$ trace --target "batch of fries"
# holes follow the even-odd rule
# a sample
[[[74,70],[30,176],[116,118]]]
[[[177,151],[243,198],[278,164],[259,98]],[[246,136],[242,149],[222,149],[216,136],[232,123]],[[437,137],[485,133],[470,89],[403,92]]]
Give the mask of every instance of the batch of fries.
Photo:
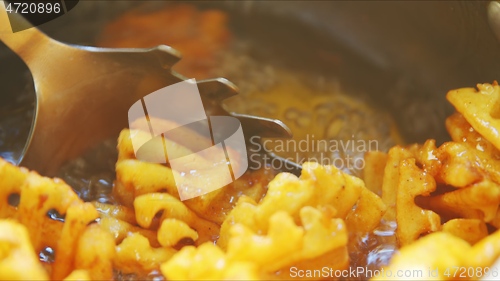
[[[0,280],[112,280],[117,272],[136,274],[143,277],[155,272],[170,280],[250,280],[291,279],[298,271],[311,273],[320,272],[325,268],[345,271],[351,264],[349,249],[353,232],[359,237],[372,232],[383,222],[394,222],[398,249],[387,266],[379,269],[380,273],[370,277],[375,280],[414,280],[497,279],[499,274],[494,265],[500,254],[500,209],[500,86],[495,82],[448,92],[447,97],[457,111],[445,121],[451,140],[437,147],[433,139],[421,144],[394,147],[387,152],[366,152],[366,165],[362,179],[344,173],[333,166],[322,166],[316,163],[304,163],[301,177],[288,173],[275,174],[265,169],[248,173],[230,185],[196,198],[181,201],[169,166],[141,161],[135,158],[131,139],[148,133],[139,129],[124,129],[119,136],[118,145],[119,156],[113,193],[120,204],[116,205],[82,201],[70,187],[60,179],[50,179],[0,160]],[[38,254],[48,248],[53,249],[55,259],[49,262],[41,262]],[[349,279],[354,276],[305,275],[299,277],[314,279]],[[395,272],[418,269],[425,273],[418,276],[400,276]],[[48,212],[56,212],[61,218],[48,217]]]

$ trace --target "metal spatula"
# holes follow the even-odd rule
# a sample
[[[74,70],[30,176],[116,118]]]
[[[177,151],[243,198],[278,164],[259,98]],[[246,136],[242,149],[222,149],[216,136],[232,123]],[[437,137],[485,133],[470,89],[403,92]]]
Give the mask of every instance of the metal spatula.
[[[78,46],[65,44],[52,39],[34,27],[16,33],[12,32],[4,3],[0,1],[0,39],[26,63],[33,76],[36,94],[35,116],[28,141],[19,164],[23,165],[49,176],[54,175],[62,163],[79,155],[89,148],[109,137],[116,136],[121,129],[127,127],[127,113],[131,105],[143,97],[159,89],[187,79],[169,69],[181,58],[179,52],[165,45],[149,49],[115,49]],[[246,139],[252,136],[291,138],[291,132],[281,121],[226,112],[219,103],[224,99],[237,94],[236,86],[223,78],[199,81],[198,86],[207,114],[228,115],[236,117],[241,121]],[[16,21],[25,21],[20,16]]]

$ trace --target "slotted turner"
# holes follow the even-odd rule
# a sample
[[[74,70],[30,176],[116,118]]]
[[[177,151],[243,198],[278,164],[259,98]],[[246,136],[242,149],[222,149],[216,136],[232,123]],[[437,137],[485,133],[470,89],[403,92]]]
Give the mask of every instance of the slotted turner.
[[[170,69],[180,58],[179,52],[170,47],[163,45],[148,49],[112,49],[70,45],[59,42],[49,37],[34,27],[15,33],[11,31],[10,25],[5,6],[1,1],[0,6],[0,39],[26,63],[33,77],[36,94],[35,116],[29,137],[19,164],[51,177],[64,162],[81,154],[87,149],[106,139],[117,135],[121,129],[127,127],[127,113],[130,106],[141,98],[159,89],[186,79]],[[223,78],[204,80],[197,83],[207,114],[230,115],[240,119],[246,139],[256,135],[266,137],[291,138],[291,132],[281,121],[227,112],[221,107],[221,101],[238,93],[234,84]],[[25,21],[22,17],[16,17],[15,21]]]

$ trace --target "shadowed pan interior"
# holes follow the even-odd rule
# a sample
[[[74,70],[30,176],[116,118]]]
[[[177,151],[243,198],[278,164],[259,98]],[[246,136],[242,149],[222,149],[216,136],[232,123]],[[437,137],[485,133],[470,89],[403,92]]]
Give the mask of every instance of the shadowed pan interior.
[[[294,223],[301,226],[321,215],[333,217],[337,236],[348,241],[345,249],[337,249],[322,257],[332,268],[359,267],[375,270],[387,265],[395,252],[408,241],[422,241],[419,248],[407,248],[414,253],[440,240],[446,247],[446,237],[424,240],[438,229],[479,229],[469,241],[472,245],[485,235],[491,239],[498,223],[496,218],[485,223],[476,217],[477,212],[463,213],[441,202],[452,199],[440,197],[455,192],[458,187],[489,191],[487,198],[497,198],[498,194],[488,189],[497,176],[489,168],[473,173],[459,165],[461,160],[452,156],[471,152],[457,141],[463,132],[464,144],[472,143],[473,136],[477,136],[479,146],[493,159],[498,160],[492,141],[469,120],[467,113],[459,110],[460,98],[449,104],[445,94],[450,90],[493,81],[500,76],[500,45],[489,26],[486,12],[487,2],[426,1],[422,2],[366,1],[249,1],[239,2],[81,1],[70,13],[39,28],[55,39],[72,44],[119,48],[144,48],[165,44],[178,49],[184,57],[173,69],[186,76],[200,80],[224,76],[239,86],[240,94],[223,102],[228,111],[279,119],[289,126],[295,136],[290,140],[259,140],[252,144],[299,163],[321,159],[320,163],[336,165],[339,171],[306,166],[300,179],[294,180],[281,173],[289,170],[261,154],[250,160],[250,172],[215,196],[184,203],[193,214],[187,225],[171,219],[168,208],[151,214],[150,221],[144,223],[138,213],[153,193],[160,202],[172,202],[170,186],[155,186],[156,172],[171,168],[168,163],[154,168],[135,161],[127,141],[131,134],[126,128],[120,135],[107,140],[61,167],[58,174],[75,192],[82,201],[89,202],[101,213],[116,215],[87,219],[110,228],[121,223],[143,236],[115,237],[119,248],[126,252],[147,239],[154,249],[164,247],[155,257],[161,260],[188,246],[216,242],[225,250],[250,242],[242,238],[239,244],[230,239],[225,221],[245,221],[244,212],[255,213],[256,218],[265,217],[265,198],[288,192],[280,183],[296,184],[297,190],[306,192],[308,183],[315,182],[325,194],[313,196],[328,198],[328,189],[320,184],[332,181],[331,189],[338,188],[340,199],[337,210],[314,203],[318,210],[304,209],[290,211],[291,217],[277,215],[275,228],[285,229]],[[0,45],[0,61],[9,68],[0,67],[0,82],[3,88],[0,98],[0,157],[10,161],[19,157],[33,119],[34,91],[29,70],[6,46]],[[367,181],[365,166],[370,165],[372,174],[402,174],[410,178],[383,178],[416,193],[396,199],[412,207],[392,211],[382,188],[361,188],[360,177]],[[123,258],[112,273],[117,280],[163,280],[162,272],[174,272],[173,267],[138,266]],[[424,230],[411,239],[409,233],[396,233],[396,211],[415,215],[422,210],[426,217],[421,224]],[[155,234],[162,233],[163,225],[184,231],[185,236],[174,243]],[[280,278],[294,269],[261,260],[260,266]],[[49,269],[57,255],[56,247],[45,246],[40,252],[40,258]],[[255,225],[233,231],[243,236],[251,231],[271,233],[271,227],[255,219]],[[379,219],[380,224],[367,231],[372,222],[354,219],[354,209]],[[454,169],[432,168],[434,158],[457,160]],[[63,222],[72,218],[51,208],[46,215],[53,221]],[[8,194],[8,205],[14,208],[20,204],[19,193]],[[478,85],[478,92],[495,93],[497,84]],[[236,203],[243,196],[250,202],[256,206],[244,209]],[[363,225],[358,232],[342,232],[344,219],[348,227]],[[393,158],[399,170],[383,169]],[[453,220],[457,218],[478,219],[463,225]],[[455,244],[466,252],[471,247],[461,240]],[[138,191],[136,180],[152,189]],[[313,268],[304,257],[298,267]],[[279,192],[267,194],[270,181]],[[365,272],[353,279],[365,280],[370,277]],[[353,185],[356,195],[342,190]],[[218,202],[205,209],[204,200]],[[376,149],[386,153],[395,146],[391,154],[377,154]],[[216,251],[207,247],[206,252],[215,255]],[[366,200],[349,202],[354,197]],[[406,179],[414,185],[403,185]],[[453,139],[454,143],[440,146]],[[475,192],[463,197],[472,198]],[[403,149],[396,145],[410,145]],[[486,214],[493,209],[482,210]]]

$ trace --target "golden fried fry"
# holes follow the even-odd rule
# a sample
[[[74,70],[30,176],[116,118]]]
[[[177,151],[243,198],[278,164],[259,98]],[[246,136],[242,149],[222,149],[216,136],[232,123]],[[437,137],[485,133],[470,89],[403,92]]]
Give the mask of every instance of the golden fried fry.
[[[116,169],[117,178],[115,184],[114,193],[118,200],[124,205],[132,208],[135,197],[148,193],[159,192],[166,192],[179,199],[179,192],[176,186],[181,186],[182,183],[176,183],[175,178],[181,178],[179,175],[175,176],[174,173],[179,174],[168,167],[159,164],[136,161],[131,140],[131,136],[145,142],[150,136],[146,133],[142,131],[135,131],[123,130],[119,138],[118,148],[119,154],[119,161],[117,162]],[[186,201],[187,205],[201,217],[210,209],[212,200],[225,190],[219,189]],[[199,179],[198,182],[186,182],[188,186],[204,185],[203,179]],[[200,162],[200,158],[194,161]],[[186,151],[178,153],[187,153],[187,149]]]
[[[50,219],[46,214],[51,210],[55,210],[60,214],[65,214],[68,207],[74,204],[83,203],[72,190],[71,188],[61,181],[55,182],[47,178],[40,177],[38,174],[31,172],[26,179],[22,186],[20,196],[20,200],[15,217],[24,225],[25,225],[30,233],[31,240],[36,251],[39,251],[46,247],[56,248],[57,241],[63,226],[61,222]]]
[[[442,163],[442,167],[438,176],[441,182],[442,182],[455,187],[462,188],[479,181],[484,177],[484,173],[481,169],[480,159],[477,158],[477,153],[464,144],[449,142],[439,147],[438,152]]]
[[[170,259],[176,251],[174,249],[166,247],[156,248],[152,248],[147,238],[138,233],[133,233],[122,241],[123,242],[116,247],[116,253],[115,264],[116,268],[125,273],[141,273],[146,274],[160,267],[160,264]]]
[[[398,191],[400,180],[400,162],[405,159],[411,158],[413,155],[410,151],[399,146],[397,146],[390,149],[388,155],[387,163],[385,167],[383,179],[382,192],[382,197],[383,203],[387,206],[387,210],[383,218],[390,221],[396,221],[396,204]]]
[[[91,269],[91,272],[81,271],[74,271],[79,267],[78,252],[78,247],[83,243],[80,238],[92,227],[102,231],[98,226],[88,226],[88,224],[98,218],[98,213],[92,204],[81,201],[73,190],[60,179],[51,179],[42,177],[32,171],[28,173],[25,169],[14,167],[0,159],[0,180],[6,184],[5,189],[8,193],[14,191],[19,194],[20,199],[16,209],[10,209],[12,213],[10,216],[16,219],[25,226],[31,238],[27,243],[34,258],[44,248],[49,247],[55,252],[55,260],[53,264],[45,266],[51,273],[51,278],[56,280],[80,278],[85,279],[92,278],[97,279],[105,277],[108,279],[112,278],[111,256],[106,254],[106,249],[114,249],[114,243],[112,238],[93,241],[85,245],[86,250],[93,249],[96,255],[101,257],[100,266],[94,264],[84,269]],[[27,263],[30,268],[30,259],[28,255],[20,264]],[[14,190],[8,184],[18,184],[18,189]],[[107,264],[107,275],[101,269]],[[12,180],[5,181],[10,175],[13,175]],[[38,268],[32,268],[34,273],[38,272]],[[9,232],[18,233],[17,229]],[[91,257],[94,255],[87,254],[86,257]],[[43,270],[43,276],[48,274]],[[17,234],[22,238],[23,233]],[[7,235],[10,230],[6,230]],[[42,265],[37,263],[37,267]],[[95,248],[94,244],[99,246]]]
[[[134,149],[132,142],[132,138],[135,138],[138,143],[144,143],[151,138],[150,134],[139,130],[135,130],[123,129],[120,133],[118,139],[117,149],[118,153],[118,162],[125,160],[132,159],[136,159]]]
[[[95,202],[91,202],[92,204],[100,214],[101,214],[118,219],[133,225],[136,224],[135,213],[133,209],[120,205],[105,204],[103,203],[97,202],[93,201]]]
[[[188,126],[184,126],[180,127],[177,123],[170,121],[149,116],[149,119],[141,118],[135,121],[131,124],[131,128],[136,128],[146,132],[150,132],[150,125],[155,128],[155,131],[167,132],[175,128],[175,134],[169,134],[166,146],[169,158],[178,161],[180,157],[190,155],[189,159],[189,167],[202,170],[208,168],[213,172],[214,165],[213,156],[221,152],[226,153],[229,159],[239,159],[239,153],[230,146],[226,146],[225,149],[214,149],[213,144],[213,137],[208,135],[203,135],[196,130],[192,129]],[[238,171],[240,167],[241,163],[235,161],[231,161],[231,165],[234,171]],[[208,120],[205,124],[208,130]],[[163,146],[155,146],[160,149]]]
[[[249,262],[238,262],[229,260],[223,251],[218,247],[210,243],[205,243],[197,248],[190,246],[185,247],[167,262],[161,265],[161,271],[165,277],[171,280],[257,280],[261,280],[256,264]]]
[[[138,233],[147,238],[152,246],[156,247],[160,246],[159,241],[158,243],[156,232],[151,230],[141,228],[137,226],[132,225],[124,221],[105,215],[101,215],[101,217],[99,221],[99,225],[104,229],[111,234],[114,239],[116,244],[120,243],[129,235],[133,233]]]
[[[399,178],[396,205],[396,219],[398,226],[396,232],[399,244],[403,246],[411,243],[418,239],[420,235],[426,234],[440,229],[440,217],[435,213],[428,210],[424,210],[416,205],[414,201],[416,196],[423,195],[427,196],[436,189],[436,184],[434,178],[417,167],[414,158],[402,160],[399,169]]]
[[[447,232],[456,236],[468,242],[472,245],[489,235],[486,224],[482,221],[477,219],[454,219],[447,222],[442,225],[442,231]]]
[[[454,138],[462,138],[462,141],[458,141],[451,143],[446,143],[439,148],[445,155],[441,158],[451,158],[446,160],[451,163],[451,166],[443,172],[452,174],[447,178],[451,185],[458,187],[462,187],[478,181],[482,178],[490,178],[495,182],[500,184],[500,169],[499,152],[491,143],[480,135],[460,116],[455,117],[453,116],[448,119],[448,129]],[[454,182],[454,175],[459,179],[464,178],[470,178],[468,181],[460,184]]]
[[[176,245],[180,240],[185,238],[189,238],[195,242],[198,238],[198,233],[192,229],[184,222],[176,219],[166,219],[162,221],[162,222],[160,227],[158,231],[158,240],[161,245],[165,247],[172,247]]]
[[[222,224],[227,215],[234,207],[238,198],[242,196],[246,196],[251,198],[255,201],[260,201],[266,193],[268,184],[274,176],[274,171],[265,168],[257,171],[250,171],[246,173],[241,177],[231,184],[221,189],[221,192],[209,200],[204,196],[199,197],[184,201],[182,202],[185,204],[199,216],[204,219],[211,221],[219,225]],[[199,210],[205,210],[202,212]]]
[[[488,155],[495,159],[500,159],[500,151],[490,142],[478,133],[467,121],[462,114],[456,112],[452,115],[446,119],[446,126],[447,130],[451,137],[454,142],[460,143],[464,143],[468,145],[473,148],[476,148],[477,152],[483,152]]]
[[[234,223],[241,223],[248,227],[254,231],[259,232],[266,233],[268,226],[268,218],[278,211],[285,211],[291,215],[295,221],[299,221],[299,210],[305,206],[310,206],[319,208],[322,206],[331,206],[335,217],[345,218],[350,213],[360,197],[363,189],[365,189],[363,182],[359,179],[345,174],[332,166],[321,166],[315,163],[304,163],[302,173],[300,179],[293,175],[285,173],[279,174],[269,183],[268,191],[266,195],[258,205],[252,200],[245,197],[241,197],[237,205],[223,223],[218,244],[225,248],[227,236],[229,230]],[[376,222],[371,225],[377,225],[381,217],[372,217]]]
[[[471,126],[482,136],[494,145],[498,149],[500,149],[500,137],[498,129],[500,126],[500,103],[500,87],[496,83],[493,85],[485,83],[485,84],[477,84],[477,90],[472,88],[466,88],[449,91],[447,94],[448,101],[455,107],[457,111],[461,113]]]
[[[115,257],[115,245],[113,237],[106,231],[96,224],[92,224],[82,233],[75,250],[76,254],[75,255],[74,267],[79,270],[86,270],[92,280],[113,280],[113,261]]]
[[[312,271],[316,270],[325,274],[325,269],[336,269],[334,270],[342,269],[346,269],[349,267],[348,248],[340,247],[321,256],[316,257],[312,259],[305,259],[298,262],[289,267],[284,268],[278,272],[272,275],[269,274],[264,276],[268,278],[261,278],[267,280],[278,278],[284,280],[290,280],[291,277],[295,279],[318,280],[318,277],[308,277],[307,275],[303,277],[297,276],[297,272],[304,270],[303,272]],[[330,279],[329,277],[324,279]]]
[[[378,151],[367,151],[364,156],[365,162],[365,166],[363,170],[363,179],[367,188],[376,194],[382,197],[382,188],[383,182],[384,170],[386,166],[388,156],[386,153]]]
[[[332,205],[336,211],[335,217],[344,218],[351,211],[361,195],[362,189],[365,188],[363,181],[358,178],[345,174],[333,166],[321,166],[316,163],[304,163],[301,176],[298,180],[302,189],[310,193],[309,198],[304,198],[307,200],[304,205],[309,206]],[[271,210],[275,209],[273,201],[285,201],[279,203],[282,204],[289,200],[283,200],[285,196],[289,196],[289,194],[280,195],[274,199],[270,198],[266,200],[270,194],[273,184],[283,185],[276,190],[277,194],[282,190],[287,191],[287,183],[273,180],[270,184],[268,193],[262,202],[261,208]]]
[[[476,243],[469,252],[467,256],[463,256],[467,258],[467,263],[472,266],[479,267],[487,267],[492,265],[496,260],[500,258],[500,231],[497,230],[496,232],[490,235]]]
[[[385,268],[385,272],[391,271],[392,276],[386,275],[378,276],[371,280],[402,280],[401,276],[397,276],[396,272],[407,272],[411,273],[405,278],[409,280],[459,280],[457,279],[476,280],[484,276],[488,280],[492,280],[493,275],[485,276],[486,268],[495,270],[499,270],[491,267],[494,261],[500,257],[500,232],[498,231],[481,240],[471,247],[467,242],[449,233],[443,232],[438,232],[430,234],[422,238],[410,245],[403,247],[392,259],[389,266]],[[466,274],[460,273],[460,268],[466,268]],[[474,271],[467,271],[470,267]]]
[[[201,243],[208,241],[214,241],[218,235],[219,230],[219,226],[213,223],[200,218],[192,211],[189,209],[178,199],[166,193],[153,193],[140,196],[135,199],[134,204],[136,212],[136,219],[139,225],[147,229],[151,224],[155,216],[161,211],[163,211],[160,221],[170,218],[177,219],[183,221],[193,229],[199,233],[199,238],[198,242]]]
[[[497,214],[498,206],[500,202],[500,186],[497,184],[489,180],[484,180],[480,182],[472,185],[468,187],[459,189],[429,198],[429,207],[437,209],[446,209],[465,218],[480,219],[489,222],[493,220]]]
[[[242,225],[238,224],[234,225],[231,232],[227,248],[228,259],[239,261],[251,261],[259,265],[259,268],[265,272],[273,272],[302,260],[312,259],[323,255],[338,248],[342,248],[346,249],[347,239],[347,232],[344,224],[341,219],[332,219],[314,208],[306,206],[300,210],[301,223],[303,227],[296,226],[290,215],[281,211],[274,214],[269,220],[269,230],[266,236],[259,235]]]
[[[488,223],[498,229],[500,229],[500,207],[498,210],[497,208],[497,212],[494,218]]]
[[[0,218],[6,218],[13,217],[16,211],[16,206],[11,206],[9,203],[9,197],[12,196],[20,195],[22,187],[25,181],[28,176],[28,170],[24,168],[18,168],[14,166],[0,158]]]
[[[351,177],[342,173],[334,167],[322,167],[314,163],[305,163],[303,166],[303,174],[301,180],[292,174],[284,173],[278,174],[269,184],[268,191],[266,195],[258,205],[254,200],[244,196],[241,196],[236,206],[227,217],[221,228],[221,234],[217,244],[224,248],[226,246],[229,230],[234,223],[241,223],[257,232],[267,233],[268,220],[276,211],[285,211],[293,216],[295,221],[299,221],[299,210],[304,206],[317,206],[330,204],[338,215],[340,209],[344,217],[350,211],[360,195],[362,182],[358,179],[353,178],[352,182],[346,183]],[[342,197],[338,194],[344,189],[346,196]]]
[[[89,203],[85,203],[83,204],[73,205],[69,207],[66,214],[65,221],[61,234],[61,238],[58,242],[55,255],[55,261],[51,275],[51,279],[58,280],[62,279],[71,273],[74,269],[76,253],[76,248],[80,237],[87,227],[87,225],[98,217],[98,214],[94,207]],[[111,243],[111,247],[113,247],[115,243]]]
[[[305,266],[309,264],[316,264],[320,261],[321,266],[336,266],[336,268],[346,268],[348,257],[346,245],[347,241],[347,233],[341,219],[330,219],[313,207],[303,207],[300,212],[302,227],[296,226],[290,215],[282,211],[274,214],[270,221],[269,231],[267,235],[258,235],[243,225],[237,224],[232,227],[227,254],[223,253],[219,248],[208,243],[203,244],[199,248],[185,247],[169,261],[162,265],[162,272],[168,278],[180,278],[194,280],[201,278],[210,279],[249,278],[253,279],[270,277],[279,269],[290,270],[290,265],[299,266]],[[242,270],[238,275],[237,269]],[[233,274],[226,273],[230,270]],[[290,276],[282,276],[286,279]]]
[[[26,227],[12,220],[0,220],[0,280],[48,280],[48,276],[44,269],[40,263],[30,240],[29,234]]]
[[[391,276],[385,275],[381,275],[370,280],[404,280],[403,276],[397,276],[396,272],[410,272],[405,280],[444,280],[457,279],[457,276],[450,278],[446,275],[446,270],[454,267],[463,265],[463,259],[470,248],[469,244],[465,241],[448,233],[442,232],[438,232],[427,235],[414,243],[401,248],[400,252],[395,254],[385,272],[392,272]],[[428,273],[431,269],[432,274]]]
[[[31,240],[36,251],[39,251],[46,247],[56,248],[63,226],[62,222],[50,219],[47,215],[48,211],[52,210],[56,210],[59,214],[64,215],[70,206],[76,204],[83,204],[74,191],[61,180],[55,181],[42,177],[32,171],[27,178],[20,195],[20,201],[16,218],[27,227],[30,234]]]
[[[88,271],[84,270],[76,270],[74,271],[63,280],[68,281],[81,281],[92,280],[89,275]]]
[[[162,153],[158,153],[158,151],[164,152],[164,143],[163,139],[158,137],[152,138],[149,129],[148,121],[144,118],[135,121],[133,126],[139,128],[130,130],[126,129],[122,130],[118,139],[118,149],[119,155],[118,162],[130,159],[137,159],[133,147],[140,148],[141,158],[149,160],[148,163],[168,163],[168,158]],[[168,157],[173,159],[192,154],[193,150],[189,149],[185,146],[175,142],[169,142]],[[155,118],[150,119],[160,124],[158,130],[162,130],[162,128],[167,131],[176,127],[177,126],[170,122]],[[201,165],[203,167],[208,166],[212,164],[202,157],[197,155],[193,155],[193,160]],[[201,137],[193,137],[197,140]],[[193,139],[185,139],[189,140],[193,143]],[[147,143],[146,147],[142,146]],[[168,125],[162,124],[166,122]],[[185,141],[180,143],[185,144]]]
[[[150,116],[148,119],[144,118],[140,118],[132,122],[130,126],[133,129],[149,133],[151,125],[155,131],[162,132],[167,132],[176,128],[176,134],[169,136],[169,142],[168,157],[172,159],[186,155],[191,154],[195,151],[201,151],[211,146],[212,145],[212,141],[201,135],[197,132],[185,126],[180,129],[178,124],[172,121],[156,118]],[[204,159],[200,157],[195,159],[198,161],[205,161],[202,165],[210,164]],[[133,138],[132,142],[136,142]],[[161,148],[163,146],[156,146]]]
[[[304,233],[303,229],[295,225],[294,221],[284,212],[278,212],[269,219],[269,230],[267,235],[258,235],[243,225],[237,224],[232,227],[228,243],[227,250],[229,259],[239,261],[251,261],[258,265],[259,268],[264,267],[263,271],[271,272],[276,271],[289,264],[294,260],[289,257],[301,251]]]
[[[285,173],[279,174],[270,182],[266,196],[258,203],[253,199],[245,196],[241,196],[236,206],[226,218],[222,226],[218,245],[227,250],[229,261],[252,262],[258,264],[259,276],[267,276],[281,269],[280,274],[290,271],[290,267],[312,266],[319,267],[328,265],[338,269],[348,265],[347,241],[347,233],[343,219],[347,220],[353,232],[367,233],[378,225],[386,207],[378,196],[364,187],[363,182],[357,178],[344,174],[332,166],[321,166],[315,163],[304,163],[301,178]],[[335,253],[336,258],[332,258],[331,253]]]
[[[300,226],[295,223],[290,215],[282,211],[278,211],[270,218],[268,234],[264,235],[256,233],[242,224],[236,224],[232,227],[226,254],[217,247],[209,243],[202,244],[199,248],[185,247],[161,267],[163,274],[168,278],[181,278],[185,280],[208,279],[228,280],[234,278],[266,279],[274,275],[277,270],[282,269],[281,274],[289,270],[290,265],[304,266],[311,265],[331,266],[337,268],[346,268],[348,259],[347,245],[347,232],[342,219],[333,219],[326,214],[312,207],[305,206],[300,211]]]
[[[415,158],[417,163],[421,165],[423,170],[427,173],[434,177],[436,181],[440,181],[438,175],[441,170],[443,165],[442,162],[442,155],[438,153],[440,152],[436,146],[435,140],[429,139],[422,145],[413,145],[408,148],[411,151]]]
[[[363,233],[367,233],[371,231],[376,228],[379,224],[381,219],[385,213],[387,209],[381,198],[371,191],[365,188],[363,188],[359,199],[354,210],[353,210],[346,216],[345,220],[348,229],[354,231]]]
[[[114,189],[114,193],[121,203],[127,207],[133,207],[133,204],[135,197],[149,193],[164,191],[178,198],[178,193],[172,170],[169,168],[158,164],[142,162],[138,160],[124,160],[118,162],[116,166],[116,185]]]
[[[202,176],[195,179],[186,179],[182,182],[176,183],[176,172],[165,166],[153,163],[147,163],[136,160],[132,143],[132,139],[139,144],[156,141],[151,139],[151,135],[145,119],[134,122],[139,130],[130,130],[126,129],[121,132],[118,142],[119,159],[116,166],[117,179],[115,183],[114,192],[116,198],[127,207],[132,207],[134,199],[138,196],[149,193],[158,192],[166,192],[179,199],[178,186],[205,186],[205,180]],[[271,173],[259,171],[245,174],[233,183],[225,187],[185,201],[184,204],[202,218],[220,224],[235,203],[234,197],[246,194],[257,200],[265,193],[267,182],[269,182]],[[169,156],[192,154],[191,150],[185,147],[184,143],[173,146],[173,154],[169,153]],[[151,118],[166,130],[175,126],[163,120]],[[195,163],[210,163],[202,159],[196,159]],[[230,154],[234,152],[231,148],[226,148]],[[253,182],[249,187],[248,182]],[[153,149],[155,155],[157,150]],[[221,166],[221,169],[228,169]]]

